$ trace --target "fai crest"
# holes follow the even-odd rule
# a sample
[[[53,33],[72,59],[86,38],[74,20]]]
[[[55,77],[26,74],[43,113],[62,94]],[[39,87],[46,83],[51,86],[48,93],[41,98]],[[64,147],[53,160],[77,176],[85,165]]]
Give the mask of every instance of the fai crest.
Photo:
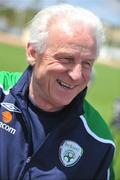
[[[70,140],[67,140],[63,142],[60,147],[59,152],[59,156],[60,160],[65,167],[69,167],[73,166],[78,162],[81,157],[83,153],[83,150],[77,143]]]

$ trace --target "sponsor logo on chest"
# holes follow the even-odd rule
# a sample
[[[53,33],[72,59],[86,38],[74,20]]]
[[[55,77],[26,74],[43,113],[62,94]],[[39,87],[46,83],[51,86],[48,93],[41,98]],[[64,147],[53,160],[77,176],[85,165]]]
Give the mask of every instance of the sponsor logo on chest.
[[[16,131],[17,130],[8,125],[2,122],[0,122],[0,128],[3,129],[8,132],[14,135]]]
[[[20,109],[18,109],[15,105],[11,103],[4,102],[0,104],[2,105],[1,106],[5,108],[6,110],[7,111],[3,111],[2,114],[2,122],[0,122],[0,128],[14,135],[16,133],[16,129],[10,126],[9,124],[12,120],[13,116],[12,115],[13,112],[21,113]]]

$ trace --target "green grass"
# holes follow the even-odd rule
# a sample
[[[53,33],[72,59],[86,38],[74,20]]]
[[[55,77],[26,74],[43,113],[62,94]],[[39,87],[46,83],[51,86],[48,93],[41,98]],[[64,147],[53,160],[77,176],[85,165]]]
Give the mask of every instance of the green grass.
[[[120,97],[120,69],[118,69],[110,67],[104,65],[96,64],[95,67],[95,79],[92,86],[89,90],[88,93],[87,98],[99,111],[107,122],[108,122],[111,120],[112,116],[113,106],[114,100],[118,97]]]
[[[21,47],[14,46],[3,44],[0,43],[0,70],[13,71],[23,71],[26,66],[27,62],[26,64],[26,59],[25,50]]]
[[[113,106],[114,100],[118,97],[120,97],[120,69],[118,69],[110,67],[103,65],[97,64],[94,66],[95,70],[95,79],[93,82],[92,86],[88,91],[87,98],[100,113],[108,124],[109,125],[111,120],[113,116]],[[8,45],[4,44],[0,44],[0,70],[15,71],[23,71],[27,65],[26,60],[25,50],[22,48]],[[120,168],[120,131],[113,128],[110,129],[113,131],[114,138],[117,146],[115,158],[115,168],[116,180],[120,179],[119,166]]]

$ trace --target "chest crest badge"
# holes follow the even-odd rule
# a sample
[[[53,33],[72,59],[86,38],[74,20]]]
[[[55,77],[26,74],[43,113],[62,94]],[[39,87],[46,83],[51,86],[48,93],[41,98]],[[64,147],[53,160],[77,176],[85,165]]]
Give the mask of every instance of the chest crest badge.
[[[65,167],[69,167],[73,166],[78,162],[81,157],[83,153],[83,149],[75,142],[70,140],[66,140],[60,145],[59,152],[59,157],[61,162]]]

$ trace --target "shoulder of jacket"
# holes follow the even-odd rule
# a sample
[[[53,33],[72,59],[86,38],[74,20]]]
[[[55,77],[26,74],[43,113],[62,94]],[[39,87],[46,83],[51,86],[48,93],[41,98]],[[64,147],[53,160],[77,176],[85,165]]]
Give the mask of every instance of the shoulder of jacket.
[[[107,140],[113,141],[113,139],[110,129],[108,125],[105,121],[101,116],[97,110],[87,101],[85,99],[84,104],[84,112],[85,112],[83,116],[86,122],[88,127],[90,128],[91,132],[92,132],[97,136],[104,139],[109,139]]]
[[[21,74],[20,72],[13,72],[1,71],[0,74],[0,88],[2,88],[4,92],[5,91],[9,91],[10,88],[16,83],[19,78],[20,78]]]

